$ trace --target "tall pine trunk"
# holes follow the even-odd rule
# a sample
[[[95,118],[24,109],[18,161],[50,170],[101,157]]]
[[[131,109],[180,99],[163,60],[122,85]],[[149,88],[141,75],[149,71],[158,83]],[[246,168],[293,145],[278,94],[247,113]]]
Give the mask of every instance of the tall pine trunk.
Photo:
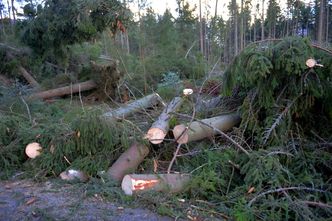
[[[244,46],[244,20],[243,5],[243,0],[241,0],[241,21],[240,36],[240,48],[241,52]]]
[[[326,43],[330,42],[329,41],[329,25],[331,21],[330,20],[330,14],[329,16],[330,12],[330,9],[328,4],[327,3],[326,12],[326,28],[325,33],[326,31],[325,35],[326,33]]]
[[[16,18],[15,14],[17,13],[15,13],[14,0],[11,0],[11,5],[12,9],[11,7],[12,10],[13,20],[15,24]]]
[[[238,39],[238,18],[237,5],[236,0],[233,0],[233,4],[232,4],[234,8],[233,7],[234,13],[234,24],[235,28],[234,33],[234,41],[235,55],[239,54],[238,53],[238,42],[239,44]]]
[[[199,15],[200,31],[200,49],[203,56],[204,56],[204,47],[203,32],[203,28],[202,15],[201,0],[199,0]]]
[[[264,6],[265,0],[262,0],[262,16],[261,20],[262,18],[261,25],[261,40],[264,40]]]
[[[324,17],[325,1],[326,0],[320,0],[319,16],[318,27],[317,36],[317,40],[319,44],[322,44],[323,40],[323,35],[324,37],[323,31]]]

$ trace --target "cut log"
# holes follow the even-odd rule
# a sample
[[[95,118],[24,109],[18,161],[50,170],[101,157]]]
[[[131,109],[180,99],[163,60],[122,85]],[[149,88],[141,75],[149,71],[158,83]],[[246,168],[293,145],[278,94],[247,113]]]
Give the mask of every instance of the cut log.
[[[103,114],[102,116],[106,118],[107,119],[121,119],[126,117],[134,113],[152,106],[156,105],[161,100],[160,96],[156,93],[152,93],[154,94],[149,95],[125,105],[124,106],[119,108]]]
[[[19,71],[22,75],[29,83],[32,86],[38,88],[40,88],[40,86],[38,82],[34,79],[30,73],[28,73],[28,71],[21,66],[17,69],[19,69]]]
[[[56,97],[58,97],[71,94],[71,93],[75,93],[89,90],[96,88],[97,84],[92,80],[90,80],[85,82],[74,84],[71,86],[67,86],[59,88],[49,90],[40,92],[33,94],[28,98],[30,99],[46,99]]]
[[[171,112],[175,112],[181,105],[183,103],[183,99],[180,97],[175,97],[166,107],[158,118],[152,125],[145,136],[145,138],[149,140],[150,142],[154,144],[158,144],[162,143],[169,130],[169,121],[171,117],[170,114]]]
[[[202,120],[203,123],[210,125],[211,127],[208,126],[201,123],[197,121],[192,122],[188,129],[187,129],[185,125],[181,124],[174,127],[173,132],[174,136],[178,143],[186,144],[187,143],[193,141],[200,140],[204,138],[213,136],[213,135],[217,134],[217,131],[212,128],[216,128],[222,131],[226,131],[229,130],[238,123],[240,122],[240,117],[238,114],[234,113],[233,114],[229,114],[211,118]]]
[[[186,174],[143,174],[137,175],[139,174],[134,174],[130,175],[126,175],[123,180],[121,185],[122,189],[126,195],[132,195],[143,192],[148,191],[153,191],[164,192],[175,193],[183,191],[189,182],[190,180],[190,175]]]
[[[116,181],[121,182],[121,181],[125,175],[133,172],[137,169],[138,165],[142,162],[149,152],[149,148],[146,146],[142,144],[136,143],[134,143],[130,148],[123,153],[109,169],[107,173],[112,179]]]

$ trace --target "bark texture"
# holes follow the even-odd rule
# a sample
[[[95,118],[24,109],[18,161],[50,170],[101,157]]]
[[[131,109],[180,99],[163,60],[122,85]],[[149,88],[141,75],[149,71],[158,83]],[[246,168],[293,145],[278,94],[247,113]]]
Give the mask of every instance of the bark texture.
[[[229,130],[238,123],[240,122],[240,117],[238,114],[234,113],[232,114],[224,115],[216,117],[205,119],[200,122],[196,121],[192,122],[188,129],[186,129],[186,126],[182,124],[178,125],[174,127],[173,132],[174,136],[178,143],[186,144],[188,142],[200,140],[204,138],[213,136],[213,135],[217,134],[217,131],[212,128],[216,128],[222,131],[226,131]],[[204,124],[200,123],[203,122]],[[210,125],[210,127],[208,126],[207,125]]]
[[[76,93],[93,89],[97,87],[97,85],[93,80],[89,80],[89,81],[84,82],[71,85],[72,86],[67,86],[59,88],[49,90],[40,92],[33,94],[28,98],[30,99],[46,99],[50,98],[59,97],[66,95],[68,95],[72,93]]]
[[[103,118],[104,117],[108,119],[119,119],[124,118],[134,113],[152,106],[156,105],[161,100],[160,96],[156,93],[153,93],[153,94],[146,96],[142,98],[124,106],[117,109],[103,114]]]
[[[150,142],[154,144],[158,144],[162,143],[169,130],[169,121],[171,117],[170,113],[175,111],[180,107],[184,100],[180,97],[175,97],[167,106],[163,111],[156,121],[152,124],[151,128],[148,131],[145,137],[145,138],[149,139]]]
[[[149,152],[149,148],[146,146],[142,144],[136,143],[134,143],[128,150],[123,153],[109,169],[108,174],[112,179],[116,181],[121,182],[121,181],[125,175],[133,172],[137,169],[138,165],[142,162]]]

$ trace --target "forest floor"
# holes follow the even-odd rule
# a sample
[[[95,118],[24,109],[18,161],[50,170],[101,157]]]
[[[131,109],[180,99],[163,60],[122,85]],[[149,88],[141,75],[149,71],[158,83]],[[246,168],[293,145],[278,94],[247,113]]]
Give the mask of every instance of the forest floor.
[[[21,180],[16,179],[12,180],[0,181],[0,220],[6,221],[15,220],[31,220],[35,221],[40,220],[97,220],[105,220],[132,221],[136,220],[155,221],[163,221],[174,220],[168,217],[161,216],[145,208],[134,208],[122,205],[120,203],[107,200],[95,193],[91,196],[87,196],[84,184],[69,184],[61,182],[55,179],[43,182],[37,182],[25,179]]]

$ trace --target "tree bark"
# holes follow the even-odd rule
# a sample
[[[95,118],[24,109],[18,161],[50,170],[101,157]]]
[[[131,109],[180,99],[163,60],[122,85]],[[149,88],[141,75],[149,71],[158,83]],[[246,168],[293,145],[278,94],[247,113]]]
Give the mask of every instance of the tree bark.
[[[126,195],[134,195],[138,193],[149,191],[165,192],[174,193],[180,192],[185,189],[190,180],[190,175],[186,174],[140,174],[142,175],[135,174],[130,175],[126,175],[123,180],[121,186]]]
[[[133,143],[131,147],[122,154],[108,170],[108,175],[114,180],[118,182],[122,182],[121,181],[125,175],[133,172],[137,169],[138,165],[142,162],[149,152],[149,148],[146,146],[142,144],[137,143]]]
[[[183,99],[180,97],[175,97],[167,106],[163,111],[156,121],[152,124],[151,128],[150,128],[145,136],[150,142],[154,144],[158,144],[162,143],[169,130],[169,121],[171,117],[170,114],[171,112],[175,112],[181,105],[183,103]]]
[[[322,44],[323,40],[323,28],[324,18],[325,0],[320,0],[319,18],[319,21],[317,35],[317,40],[319,44]]]
[[[241,20],[240,18],[241,22],[240,35],[240,51],[242,51],[244,47],[244,32],[245,34],[244,29],[244,11],[243,13],[244,9],[243,4],[244,4],[243,0],[241,0]]]
[[[262,14],[261,29],[261,40],[264,40],[265,36],[264,38],[264,8],[265,0],[262,0]]]
[[[35,80],[29,72],[21,66],[20,65],[19,70],[20,72],[24,78],[28,81],[30,85],[36,88],[40,88],[40,87],[39,83]]]
[[[207,111],[220,105],[223,99],[222,100],[222,96],[217,96],[219,97],[215,97],[208,100],[204,100],[200,98],[197,102],[195,106],[196,111],[199,112]]]
[[[200,30],[200,49],[203,56],[204,56],[204,41],[203,36],[204,38],[203,33],[203,28],[202,15],[201,0],[199,0],[199,14]]]
[[[66,95],[73,94],[71,93],[76,93],[93,89],[97,87],[97,84],[92,80],[91,80],[84,82],[75,84],[71,86],[67,86],[59,88],[49,90],[40,92],[33,94],[28,98],[30,99],[46,99],[56,97],[60,97]]]
[[[234,37],[235,51],[235,55],[239,54],[238,53],[238,42],[239,44],[238,39],[238,13],[236,0],[232,0],[235,2],[233,2],[234,18],[234,24],[235,28],[234,33]]]
[[[186,126],[182,124],[175,126],[173,130],[174,137],[178,143],[186,144],[188,142],[200,140],[204,138],[213,136],[213,135],[217,134],[217,131],[212,128],[216,128],[222,131],[226,131],[229,130],[238,123],[240,122],[240,117],[238,114],[234,113],[233,114],[223,115],[216,117],[202,120],[202,122],[211,126],[212,127],[209,127],[197,121],[196,121],[190,124],[188,129],[186,129]]]
[[[327,44],[329,41],[329,26],[331,22],[330,19],[329,11],[330,13],[330,8],[328,7],[330,7],[327,3],[326,10],[326,31],[325,29],[326,40],[325,40]]]
[[[117,109],[103,114],[102,116],[108,119],[119,119],[124,118],[134,113],[139,111],[153,106],[158,104],[161,100],[160,96],[156,93],[153,93],[153,94],[146,96],[138,100],[134,101],[131,103]]]
[[[12,9],[11,7],[12,11],[13,18],[14,24],[16,22],[15,9],[14,4],[14,0],[11,0],[11,5]]]

